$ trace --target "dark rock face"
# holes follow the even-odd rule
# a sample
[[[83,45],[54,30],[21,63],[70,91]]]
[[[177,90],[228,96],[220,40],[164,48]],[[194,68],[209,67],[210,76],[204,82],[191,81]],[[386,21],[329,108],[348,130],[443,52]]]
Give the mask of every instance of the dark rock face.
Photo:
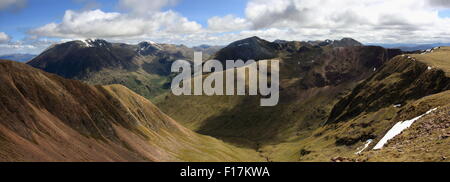
[[[367,78],[383,65],[387,61],[393,57],[401,53],[400,51],[385,49],[381,47],[371,46],[355,46],[330,48],[326,51],[322,48],[313,48],[303,45],[298,53],[299,57],[308,58],[301,71],[307,73],[301,77],[303,88],[330,86],[336,86],[343,83]],[[315,68],[320,65],[321,69]],[[311,63],[307,64],[308,59]]]

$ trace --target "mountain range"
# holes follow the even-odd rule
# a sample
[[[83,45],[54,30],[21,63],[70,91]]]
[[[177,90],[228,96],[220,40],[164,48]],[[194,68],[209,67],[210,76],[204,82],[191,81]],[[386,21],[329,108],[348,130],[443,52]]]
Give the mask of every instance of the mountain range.
[[[190,48],[182,45],[160,44],[148,41],[134,45],[119,43],[111,43],[100,39],[68,42],[51,46],[26,64],[7,61],[0,61],[1,114],[2,122],[0,126],[0,160],[7,161],[448,161],[450,137],[449,105],[450,71],[450,47],[441,47],[423,52],[411,53],[396,49],[389,49],[378,46],[366,46],[351,38],[320,41],[291,41],[277,40],[272,42],[256,37],[251,37],[223,46],[201,46]],[[280,102],[274,107],[259,107],[260,96],[174,96],[168,88],[174,75],[170,71],[171,64],[178,59],[193,60],[193,51],[203,51],[203,60],[212,59],[222,61],[239,59],[248,60],[276,59],[280,61]],[[372,150],[396,124],[416,118],[410,128],[388,141],[381,150]]]
[[[35,56],[36,58],[36,55],[30,54],[9,54],[5,55],[0,55],[0,59],[9,60],[11,60],[21,62],[26,62],[34,58]]]
[[[450,46],[450,43],[431,43],[429,44],[372,44],[374,45],[383,46],[381,47],[390,48],[395,48],[400,49],[403,51],[417,51],[431,49],[437,47],[441,47]]]
[[[201,51],[210,52],[218,48],[217,46],[213,47],[199,47],[191,48],[181,45],[159,44],[149,41],[140,42],[138,45],[132,45],[120,43],[111,43],[104,40],[96,39],[89,39],[81,41],[74,41],[53,45],[28,63],[27,64],[45,71],[59,75],[66,78],[81,80],[90,84],[121,84],[149,99],[153,99],[160,94],[167,91],[170,85],[170,79],[171,75],[170,68],[173,62],[180,59],[191,61],[193,56],[194,51]],[[208,57],[207,52],[204,57]]]

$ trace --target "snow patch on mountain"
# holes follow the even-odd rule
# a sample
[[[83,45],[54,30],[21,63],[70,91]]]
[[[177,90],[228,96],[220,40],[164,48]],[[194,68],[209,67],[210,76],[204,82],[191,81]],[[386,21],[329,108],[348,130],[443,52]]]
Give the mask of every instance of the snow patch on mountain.
[[[87,39],[83,40],[80,40],[82,44],[83,47],[104,47],[108,45],[108,42],[104,41],[106,40],[96,39]]]
[[[85,40],[81,40],[81,42],[83,42],[85,47],[95,47],[93,43],[94,41],[91,39],[87,39]]]
[[[357,155],[363,152],[373,141],[373,139],[368,139],[362,148],[355,153]]]
[[[373,149],[375,150],[382,149],[387,142],[399,134],[403,131],[411,126],[414,122],[418,120],[424,116],[429,114],[437,109],[438,108],[434,108],[426,112],[426,113],[409,120],[399,122],[394,125],[385,135],[376,145]]]

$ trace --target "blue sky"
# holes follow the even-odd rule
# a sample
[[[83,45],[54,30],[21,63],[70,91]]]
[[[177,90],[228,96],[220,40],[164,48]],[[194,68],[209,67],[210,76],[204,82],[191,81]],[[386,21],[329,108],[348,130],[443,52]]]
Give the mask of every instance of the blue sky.
[[[281,39],[288,40],[313,40],[336,39],[347,37],[352,37],[364,43],[381,43],[390,44],[399,43],[416,44],[440,42],[450,42],[450,1],[434,0],[326,0],[319,1],[315,0],[132,0],[10,0],[0,2],[0,54],[17,52],[38,53],[50,45],[56,43],[78,39],[93,38],[99,38],[114,42],[136,43],[140,41],[147,40],[163,43],[183,44],[191,46],[202,44],[223,45],[233,41],[252,36],[257,36],[269,40]]]
[[[450,18],[450,10],[443,10],[439,11],[439,16],[445,18]]]
[[[18,11],[0,11],[0,32],[4,32],[11,36],[15,40],[20,40],[26,37],[26,31],[32,28],[38,27],[50,22],[60,22],[66,10],[70,9],[75,10],[82,10],[86,7],[88,3],[74,0],[30,0],[25,8]],[[247,0],[228,0],[224,1],[212,0],[184,0],[173,6],[164,7],[164,10],[173,10],[181,14],[191,20],[199,23],[204,26],[207,26],[207,20],[212,16],[224,16],[230,14],[234,14],[243,17]],[[99,8],[104,11],[108,12],[115,11],[122,11],[118,5],[117,0],[96,0],[95,2],[97,5],[93,8]]]

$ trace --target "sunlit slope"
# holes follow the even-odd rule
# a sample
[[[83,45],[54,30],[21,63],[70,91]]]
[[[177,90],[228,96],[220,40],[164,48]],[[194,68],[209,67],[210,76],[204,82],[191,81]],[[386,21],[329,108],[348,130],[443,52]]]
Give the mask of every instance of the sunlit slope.
[[[65,79],[30,67],[24,64],[1,60],[0,65],[0,107],[0,144],[0,161],[7,161],[256,161],[261,160],[255,151],[238,149],[213,138],[197,134],[183,127],[162,112],[147,100],[124,87],[119,85],[107,86],[90,86],[78,81]]]
[[[442,70],[446,73],[447,76],[450,76],[450,47],[438,47],[431,50],[431,51],[420,54],[412,54],[410,55],[421,62],[425,63],[431,67],[432,68],[438,68]]]
[[[111,86],[105,86],[106,90],[115,98],[117,98],[122,108],[128,111],[137,123],[134,129],[138,133],[146,138],[151,145],[156,145],[163,149],[163,153],[173,154],[177,159],[175,160],[192,161],[255,161],[262,160],[254,150],[244,149],[239,149],[214,138],[208,136],[200,135],[189,130],[180,125],[175,121],[163,113],[149,101],[143,97],[120,85],[115,85]],[[165,128],[165,130],[159,128]]]

